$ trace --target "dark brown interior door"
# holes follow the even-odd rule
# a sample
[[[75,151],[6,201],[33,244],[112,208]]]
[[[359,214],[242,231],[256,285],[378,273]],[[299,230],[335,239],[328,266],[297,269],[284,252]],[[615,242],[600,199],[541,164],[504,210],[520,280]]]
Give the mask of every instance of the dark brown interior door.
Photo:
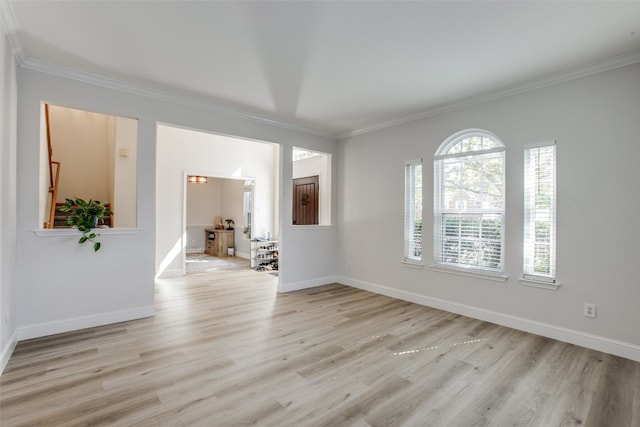
[[[319,184],[319,176],[310,176],[312,177],[298,178],[293,180],[293,219],[292,223],[295,225],[303,225],[318,224]]]

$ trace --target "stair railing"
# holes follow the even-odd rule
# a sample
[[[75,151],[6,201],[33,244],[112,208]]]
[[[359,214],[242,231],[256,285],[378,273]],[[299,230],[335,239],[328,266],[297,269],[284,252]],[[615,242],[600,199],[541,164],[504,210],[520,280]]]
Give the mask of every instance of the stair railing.
[[[48,228],[54,228],[55,218],[55,214],[57,201],[57,197],[59,182],[60,171],[61,163],[57,161],[50,161],[50,169],[54,163],[56,166],[55,175],[55,179],[53,185],[49,190],[51,193],[51,202],[49,215]]]
[[[51,201],[49,215],[49,219],[45,227],[50,229],[54,228],[55,218],[55,213],[59,183],[61,164],[60,162],[52,160],[53,154],[53,149],[51,141],[50,123],[49,114],[49,105],[45,103],[45,110],[46,130],[48,149],[49,164],[50,182],[49,191],[51,194]],[[54,179],[53,165],[56,164],[55,173],[55,177]]]

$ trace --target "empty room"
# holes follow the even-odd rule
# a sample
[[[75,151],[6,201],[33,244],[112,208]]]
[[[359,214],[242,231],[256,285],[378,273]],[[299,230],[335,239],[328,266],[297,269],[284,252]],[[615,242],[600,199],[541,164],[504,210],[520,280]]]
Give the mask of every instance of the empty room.
[[[640,287],[638,277],[640,190],[640,1],[88,1],[0,0],[0,422],[1,426],[241,426],[640,426]]]

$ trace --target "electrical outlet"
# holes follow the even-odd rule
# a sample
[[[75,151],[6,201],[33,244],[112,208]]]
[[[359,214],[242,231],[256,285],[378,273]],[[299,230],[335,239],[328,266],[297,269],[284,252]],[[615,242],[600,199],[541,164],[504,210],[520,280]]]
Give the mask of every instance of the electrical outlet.
[[[587,317],[592,318],[596,318],[596,305],[591,303],[584,303],[584,316]]]
[[[347,267],[350,271],[352,267],[352,261],[348,261],[347,263]]]

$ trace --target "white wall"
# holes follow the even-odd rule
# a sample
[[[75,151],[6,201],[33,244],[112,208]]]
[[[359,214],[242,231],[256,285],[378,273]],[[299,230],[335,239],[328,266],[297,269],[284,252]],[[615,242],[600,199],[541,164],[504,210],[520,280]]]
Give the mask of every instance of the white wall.
[[[331,226],[292,226],[292,151],[293,147],[289,145],[282,148],[279,160],[284,173],[279,192],[282,198],[282,204],[280,228],[281,242],[279,256],[279,277],[281,281],[281,290],[294,290],[329,283],[336,281],[336,272],[339,268],[338,246],[331,246],[338,238],[338,228],[335,221],[337,206],[337,168],[331,168]],[[332,146],[299,142],[294,145],[308,150],[334,154]],[[328,252],[317,249],[325,247],[332,247]],[[289,268],[292,264],[297,268]]]
[[[144,207],[138,210],[138,220],[146,225],[130,233],[114,230],[101,230],[102,249],[95,253],[89,245],[77,245],[78,235],[76,230],[40,230],[37,215],[39,178],[37,173],[39,161],[40,104],[44,99],[51,104],[106,114],[134,117],[138,114],[146,117],[139,130],[140,145],[137,151],[146,159],[154,159],[155,122],[148,119],[148,108],[141,108],[138,97],[22,68],[19,72],[19,98],[18,123],[19,139],[17,156],[18,176],[18,194],[23,195],[18,199],[16,312],[19,340],[154,314],[153,299],[153,261],[154,221],[153,208]],[[153,194],[154,161],[150,160],[140,165],[141,177],[136,184],[140,192],[139,206],[149,205],[149,194]]]
[[[236,252],[236,256],[241,256],[246,258],[250,258],[250,241],[246,239],[243,233],[245,223],[243,215],[244,195],[244,180],[230,180],[228,179],[223,181],[223,200],[222,204],[223,210],[223,219],[229,218],[234,220],[234,245]],[[271,198],[268,204],[261,210],[273,212],[273,198]],[[271,165],[271,169],[275,171],[272,154],[269,159]],[[271,183],[271,188],[275,188],[273,184],[277,181],[277,177],[273,177],[275,178]],[[270,226],[274,227],[275,221],[272,221]],[[257,218],[259,222],[261,218]]]
[[[19,70],[18,102],[17,185],[17,216],[16,303],[16,319],[19,339],[23,339],[118,321],[153,315],[156,242],[180,238],[181,231],[171,228],[161,229],[156,237],[156,141],[157,123],[172,123],[183,127],[274,142],[290,149],[295,144],[303,143],[325,152],[335,152],[334,141],[223,112],[198,102],[169,97],[142,88],[72,72],[27,64]],[[90,247],[78,245],[75,232],[56,230],[34,232],[41,227],[38,221],[38,183],[40,103],[44,100],[56,105],[139,119],[137,158],[137,229],[132,231],[102,230],[102,248],[95,254]],[[332,249],[337,244],[333,238],[293,240],[291,244],[310,256],[300,262],[288,262],[282,254],[283,275],[304,283],[328,276],[334,269]],[[185,190],[172,188],[174,170],[168,169],[158,179],[157,188],[163,188],[168,180],[167,191],[172,194],[169,210],[173,216],[175,206],[182,206],[182,195],[174,207],[173,196]],[[290,195],[281,203],[288,203],[281,211],[291,211]],[[291,180],[291,168],[280,171],[286,179]],[[324,255],[313,258],[314,253],[331,254],[330,258]],[[207,162],[205,169],[217,169]],[[184,181],[181,171],[178,186]]]
[[[581,344],[640,360],[640,311],[636,305],[640,298],[637,264],[640,228],[635,225],[640,211],[640,143],[640,63],[523,94],[355,137],[344,142],[341,152],[340,171],[340,269],[344,281],[353,285]],[[423,252],[425,268],[417,269],[401,265],[403,250],[403,160],[424,158],[424,224],[433,224],[433,156],[439,145],[451,134],[467,128],[481,128],[495,133],[506,145],[506,245],[505,272],[510,278],[504,283],[437,272],[428,267],[432,262],[432,227],[425,227]],[[522,275],[523,209],[523,149],[525,144],[557,140],[558,201],[557,218],[557,278],[562,286],[556,291],[523,286],[518,279]],[[598,319],[583,318],[584,302],[597,304]]]
[[[15,299],[16,259],[15,253],[16,247],[16,128],[17,94],[16,65],[8,38],[5,36],[4,15],[2,15],[0,21],[0,373],[2,372],[16,343],[16,308]],[[5,13],[4,6],[0,4],[0,15]]]
[[[112,116],[51,105],[49,107],[50,129],[53,155],[52,159],[61,163],[57,204],[68,198],[80,197],[86,199],[92,198],[111,204],[111,208],[114,212],[113,225],[120,228],[136,227],[136,175],[138,122],[134,119]],[[50,186],[47,139],[43,105],[41,127],[40,169],[45,172],[40,174],[40,200],[41,224],[48,220],[50,204],[50,194],[47,190]],[[55,165],[53,171],[55,177],[56,169]]]
[[[136,210],[137,196],[136,192],[137,166],[137,156],[138,124],[137,120],[121,117],[115,117],[113,121],[115,125],[114,138],[115,146],[112,154],[114,158],[113,179],[113,189],[112,208],[114,215],[113,219],[115,227],[136,227]]]
[[[222,189],[223,179],[209,177],[207,183],[201,184],[191,184],[187,185],[187,225],[204,225],[209,226],[214,225],[214,219],[218,216],[222,216]]]
[[[156,274],[166,276],[183,274],[184,249],[190,244],[183,239],[183,205],[186,175],[199,175],[215,177],[256,178],[254,199],[256,235],[263,235],[268,230],[273,230],[276,219],[273,214],[274,183],[279,176],[274,168],[273,153],[276,148],[274,144],[250,141],[202,132],[198,132],[159,124],[158,129],[157,160],[158,164],[157,189],[157,235]],[[218,214],[225,218],[232,217],[236,223],[241,223],[242,211],[240,200],[240,215],[234,218],[235,213],[229,210],[230,196],[224,196],[229,189],[226,183],[222,183],[220,189],[219,213],[211,212],[210,225]]]
[[[109,143],[110,127],[110,120],[109,116],[92,112],[50,105],[49,110],[51,140],[53,149],[53,161],[61,161],[61,170],[58,194],[58,200],[63,201],[67,198],[81,197],[87,200],[91,198],[106,202],[111,202],[109,194],[110,181],[109,164],[108,160],[111,155]]]
[[[204,231],[207,227],[211,227],[215,226],[214,222],[216,216],[222,216],[222,179],[209,178],[207,184],[187,184],[186,188],[187,192],[186,213],[186,238],[187,252],[202,252],[205,247]]]

